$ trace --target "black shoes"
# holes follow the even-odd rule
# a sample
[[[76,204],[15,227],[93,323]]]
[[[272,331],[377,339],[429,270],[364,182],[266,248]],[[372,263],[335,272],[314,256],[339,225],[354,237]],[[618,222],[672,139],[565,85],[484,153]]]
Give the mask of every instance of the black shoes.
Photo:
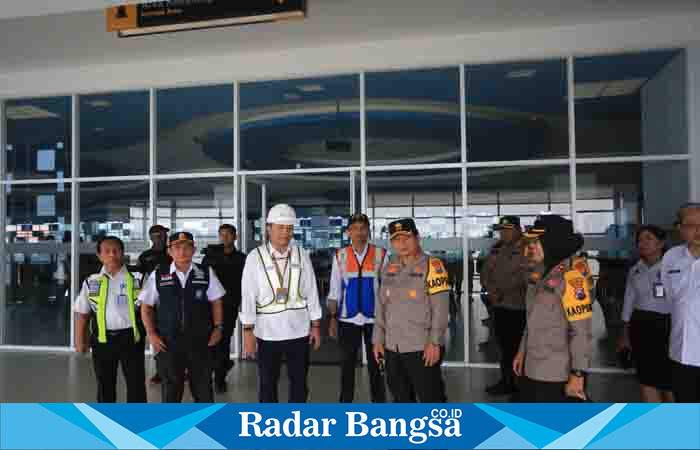
[[[222,394],[227,392],[227,384],[225,380],[221,381],[222,380],[217,380],[215,383],[215,392],[218,394]]]

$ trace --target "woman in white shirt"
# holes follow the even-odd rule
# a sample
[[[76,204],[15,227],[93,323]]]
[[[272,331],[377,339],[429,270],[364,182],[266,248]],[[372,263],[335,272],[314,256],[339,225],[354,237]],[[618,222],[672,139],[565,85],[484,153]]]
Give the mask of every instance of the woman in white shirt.
[[[671,364],[668,356],[671,321],[671,305],[665,294],[662,279],[661,261],[663,256],[666,232],[655,225],[645,225],[638,230],[636,241],[641,260],[631,268],[627,280],[622,318],[625,323],[625,331],[618,344],[618,349],[631,348],[636,365],[642,401],[651,403],[672,402],[673,398],[671,390]]]

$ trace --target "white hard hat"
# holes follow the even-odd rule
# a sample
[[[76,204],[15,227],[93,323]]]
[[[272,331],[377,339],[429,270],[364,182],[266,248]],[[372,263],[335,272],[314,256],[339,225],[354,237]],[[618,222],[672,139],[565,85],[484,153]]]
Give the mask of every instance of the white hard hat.
[[[265,223],[271,224],[290,225],[296,225],[296,215],[294,209],[290,206],[286,204],[277,204],[270,209]]]

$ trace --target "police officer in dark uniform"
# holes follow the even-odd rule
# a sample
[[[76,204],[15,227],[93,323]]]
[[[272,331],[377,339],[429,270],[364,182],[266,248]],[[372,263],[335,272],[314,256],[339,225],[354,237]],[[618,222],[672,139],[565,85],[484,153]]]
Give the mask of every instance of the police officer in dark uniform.
[[[488,300],[494,314],[496,336],[498,340],[500,353],[501,379],[498,383],[487,388],[486,392],[492,395],[504,395],[513,394],[517,391],[516,382],[512,369],[512,362],[518,350],[526,319],[526,310],[525,300],[527,288],[526,280],[527,260],[524,255],[520,219],[516,216],[503,216],[493,230],[500,231],[500,245],[493,248],[481,273],[481,283],[487,290]]]
[[[211,376],[210,350],[220,342],[223,336],[223,298],[225,291],[213,270],[192,262],[195,249],[193,235],[187,232],[179,232],[170,236],[169,253],[173,260],[170,266],[161,266],[151,274],[139,298],[142,304],[142,316],[149,340],[154,349],[159,372],[162,377],[162,402],[174,403],[182,401],[185,371],[189,372],[190,388],[195,402],[213,403]],[[154,305],[158,306],[154,313]]]
[[[138,260],[138,271],[142,274],[144,281],[159,265],[168,266],[173,262],[166,249],[167,234],[170,230],[162,225],[157,224],[149,227],[149,236],[153,246],[139,255]],[[160,374],[156,371],[149,381],[152,384],[159,384],[161,380]]]
[[[222,393],[227,391],[226,378],[227,374],[234,364],[230,357],[230,350],[231,340],[236,323],[241,302],[241,282],[246,255],[236,249],[235,244],[237,237],[237,230],[232,224],[222,224],[218,231],[221,244],[208,246],[205,250],[205,256],[202,262],[203,266],[211,267],[221,281],[226,291],[223,298],[224,318],[223,340],[216,346],[214,360],[215,387],[216,393]]]

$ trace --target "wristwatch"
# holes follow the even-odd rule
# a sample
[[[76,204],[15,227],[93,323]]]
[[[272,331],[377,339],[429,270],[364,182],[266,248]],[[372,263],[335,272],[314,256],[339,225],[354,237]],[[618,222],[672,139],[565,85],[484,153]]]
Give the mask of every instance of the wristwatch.
[[[585,372],[581,370],[571,370],[571,375],[578,377],[585,377]]]
[[[218,324],[214,326],[214,328],[219,330],[219,331],[223,332],[225,327],[224,326],[223,324]]]

